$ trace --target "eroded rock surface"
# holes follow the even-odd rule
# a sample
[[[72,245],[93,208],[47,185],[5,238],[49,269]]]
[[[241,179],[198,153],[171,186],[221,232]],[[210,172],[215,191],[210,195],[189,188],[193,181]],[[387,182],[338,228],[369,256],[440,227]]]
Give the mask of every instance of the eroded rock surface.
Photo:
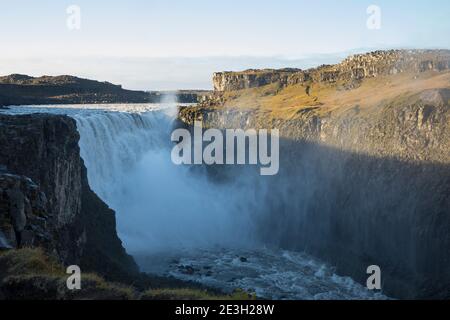
[[[115,214],[90,188],[87,181],[86,169],[81,158],[78,144],[79,136],[74,120],[66,116],[42,114],[16,116],[0,115],[0,163],[2,167],[0,174],[0,230],[6,243],[12,247],[25,246],[43,246],[50,252],[56,254],[59,260],[66,265],[81,265],[84,269],[96,271],[108,278],[119,279],[137,272],[137,267],[132,258],[127,255],[116,232]]]

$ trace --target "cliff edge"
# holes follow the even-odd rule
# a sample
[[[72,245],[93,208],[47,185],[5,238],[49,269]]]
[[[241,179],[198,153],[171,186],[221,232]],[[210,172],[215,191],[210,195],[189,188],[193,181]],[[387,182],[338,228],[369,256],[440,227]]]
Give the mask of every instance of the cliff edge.
[[[43,247],[51,254],[55,255],[63,265],[79,265],[84,271],[95,271],[108,279],[123,280],[129,275],[135,275],[138,271],[135,261],[126,253],[116,232],[115,213],[102,201],[98,198],[88,185],[86,171],[78,145],[79,137],[75,121],[67,116],[43,114],[14,116],[0,115],[0,233],[4,247]]]

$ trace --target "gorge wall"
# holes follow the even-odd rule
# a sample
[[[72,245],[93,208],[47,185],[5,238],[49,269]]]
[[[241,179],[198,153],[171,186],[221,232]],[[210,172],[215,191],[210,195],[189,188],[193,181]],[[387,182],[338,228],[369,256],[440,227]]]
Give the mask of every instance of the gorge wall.
[[[448,51],[403,53],[402,58],[398,59],[399,51],[373,53],[347,59],[339,65],[314,69],[308,83],[299,83],[293,80],[295,73],[273,91],[269,83],[262,86],[236,83],[234,76],[215,88],[246,88],[232,93],[228,91],[218,92],[212,100],[194,107],[179,108],[179,119],[191,126],[194,120],[202,121],[205,128],[278,128],[280,132],[280,173],[270,178],[253,177],[256,186],[262,183],[266,186],[258,196],[264,199],[263,211],[254,217],[261,239],[287,249],[305,250],[336,266],[338,273],[351,276],[362,283],[367,279],[366,268],[372,264],[381,266],[384,293],[390,296],[401,298],[450,298],[450,274],[450,140],[450,87],[448,68]],[[360,79],[358,86],[343,87],[332,79]],[[340,70],[329,78],[323,70]],[[363,72],[358,68],[362,63],[365,67]],[[316,89],[306,92],[309,85]],[[255,105],[246,108],[249,101]],[[406,83],[411,84],[408,88],[403,87]]]
[[[110,279],[120,281],[138,272],[137,267],[132,258],[127,255],[116,232],[115,214],[90,188],[87,181],[87,173],[78,147],[79,135],[74,120],[66,116],[42,114],[12,116],[0,115],[0,217],[0,233],[4,247],[43,247],[65,265],[79,265],[85,271],[94,271]]]
[[[299,69],[295,69],[285,68],[287,69],[272,70],[274,69],[256,70],[252,69],[241,72],[217,72],[213,74],[213,86],[215,91],[225,91],[238,90],[263,86],[271,83],[278,82],[283,84],[287,84],[290,78],[294,75],[302,71]]]

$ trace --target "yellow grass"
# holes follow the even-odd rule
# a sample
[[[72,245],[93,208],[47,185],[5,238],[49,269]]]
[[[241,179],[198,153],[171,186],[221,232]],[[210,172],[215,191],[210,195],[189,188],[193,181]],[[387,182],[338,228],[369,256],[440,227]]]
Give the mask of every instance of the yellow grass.
[[[239,289],[229,295],[219,295],[213,294],[205,290],[186,288],[180,288],[178,289],[152,289],[148,290],[143,294],[142,299],[153,300],[253,300],[256,298],[254,294],[249,294],[244,291]]]
[[[430,71],[418,75],[409,73],[366,79],[362,82],[361,86],[353,89],[347,90],[342,89],[342,83],[322,83],[318,84],[314,83],[288,86],[281,89],[278,84],[272,84],[261,87],[228,92],[224,93],[226,101],[224,107],[251,110],[273,118],[288,120],[300,116],[306,110],[315,112],[319,114],[341,112],[357,106],[362,110],[368,108],[375,107],[384,101],[410,95],[428,89],[450,88],[450,72],[439,73]],[[306,94],[308,84],[310,88],[310,94]]]

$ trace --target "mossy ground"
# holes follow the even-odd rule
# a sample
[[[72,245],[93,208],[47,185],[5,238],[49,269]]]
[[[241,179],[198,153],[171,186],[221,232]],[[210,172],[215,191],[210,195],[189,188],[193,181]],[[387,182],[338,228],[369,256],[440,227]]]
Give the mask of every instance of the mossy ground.
[[[91,299],[136,300],[140,299],[149,300],[245,300],[252,299],[256,297],[238,289],[230,295],[224,295],[208,289],[188,287],[170,288],[152,288],[145,290],[140,290],[133,286],[109,282],[102,277],[94,273],[82,274],[81,290],[68,290],[66,284],[68,274],[66,274],[65,269],[55,258],[48,255],[41,248],[25,248],[4,251],[0,251],[0,299],[10,299],[14,300],[23,299],[52,300]]]
[[[56,259],[48,255],[40,248],[25,248],[21,249],[4,251],[0,253],[0,296],[6,299],[119,299],[132,299],[138,297],[138,293],[131,287],[105,281],[103,278],[95,274],[87,273],[82,275],[82,286],[81,290],[68,290],[66,284],[68,275],[62,265],[59,264]]]

